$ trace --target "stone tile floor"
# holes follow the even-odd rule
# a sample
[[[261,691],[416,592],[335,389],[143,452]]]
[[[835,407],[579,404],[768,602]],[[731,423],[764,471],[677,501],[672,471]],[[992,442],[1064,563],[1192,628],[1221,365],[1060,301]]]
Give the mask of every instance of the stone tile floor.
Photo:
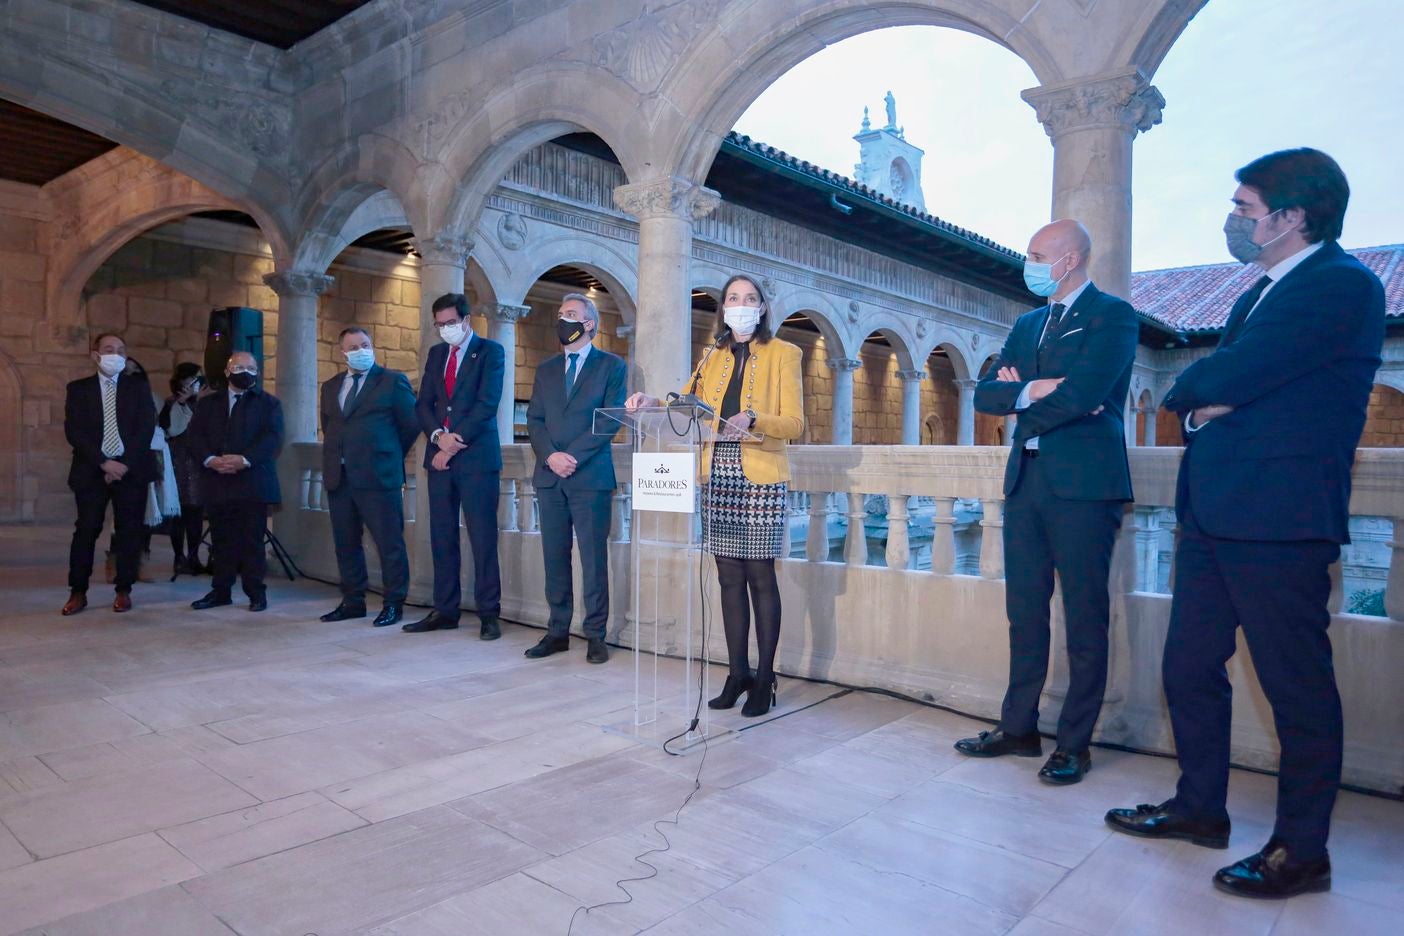
[[[660,843],[653,821],[670,816],[691,788],[698,756],[674,758],[603,728],[630,716],[632,666],[622,652],[606,667],[586,665],[580,641],[571,654],[533,663],[520,655],[540,632],[510,625],[498,643],[480,643],[473,629],[419,636],[315,620],[337,600],[324,584],[273,582],[270,612],[254,617],[240,607],[190,612],[206,581],[138,586],[135,613],[114,617],[97,585],[88,612],[63,620],[65,529],[0,527],[0,934],[217,936],[565,934],[577,907],[621,897],[614,880],[650,873],[632,857]],[[720,722],[747,730],[709,749],[700,791],[683,814],[652,880],[631,885],[634,901],[576,916],[574,933],[921,934],[1394,934],[1404,907],[1404,805],[1346,793],[1335,812],[1335,891],[1281,903],[1243,902],[1209,887],[1212,870],[1258,847],[1272,823],[1273,779],[1243,772],[1233,775],[1234,842],[1228,853],[1123,838],[1101,824],[1106,807],[1161,799],[1174,781],[1172,761],[1099,750],[1089,780],[1066,790],[1036,783],[1037,760],[964,761],[951,742],[983,726],[972,720],[880,697],[786,679],[774,719],[758,725],[731,714]]]

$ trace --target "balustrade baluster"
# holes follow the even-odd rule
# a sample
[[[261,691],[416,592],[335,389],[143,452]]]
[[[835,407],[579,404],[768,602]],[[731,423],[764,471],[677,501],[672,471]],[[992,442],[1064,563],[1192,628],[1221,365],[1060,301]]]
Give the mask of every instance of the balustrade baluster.
[[[909,570],[911,558],[909,542],[909,524],[908,495],[889,495],[887,516],[888,524],[888,535],[886,553],[886,561],[888,569]]]
[[[981,533],[980,572],[982,577],[990,579],[999,579],[1004,577],[1003,516],[1004,503],[1002,499],[982,499],[983,518],[980,522]]]

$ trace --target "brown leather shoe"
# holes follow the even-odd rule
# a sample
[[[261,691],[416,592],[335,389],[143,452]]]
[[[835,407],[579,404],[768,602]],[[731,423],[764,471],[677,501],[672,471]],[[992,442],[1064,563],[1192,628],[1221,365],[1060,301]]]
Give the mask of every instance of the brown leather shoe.
[[[129,593],[125,592],[119,592],[115,594],[112,610],[117,613],[129,612],[132,608],[132,601]]]
[[[78,613],[84,609],[87,605],[87,598],[84,592],[73,591],[61,610],[61,615],[68,616]]]

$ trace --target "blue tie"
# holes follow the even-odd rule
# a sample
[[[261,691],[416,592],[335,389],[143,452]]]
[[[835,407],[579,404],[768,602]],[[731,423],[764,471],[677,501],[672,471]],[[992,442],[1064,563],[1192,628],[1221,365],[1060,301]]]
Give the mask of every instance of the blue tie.
[[[579,353],[568,353],[568,366],[566,374],[565,387],[568,396],[572,392],[577,372],[577,364]]]

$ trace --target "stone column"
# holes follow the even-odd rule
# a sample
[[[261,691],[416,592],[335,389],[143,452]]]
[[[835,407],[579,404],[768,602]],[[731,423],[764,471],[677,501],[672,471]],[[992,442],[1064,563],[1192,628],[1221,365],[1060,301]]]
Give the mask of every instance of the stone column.
[[[630,394],[634,391],[638,382],[636,377],[635,350],[635,344],[636,326],[629,324],[622,324],[615,330],[616,337],[623,339],[627,342],[627,348],[624,356],[627,363],[627,378],[626,385]]]
[[[439,339],[433,323],[432,303],[440,296],[449,293],[462,293],[464,289],[464,276],[468,256],[475,244],[470,238],[447,235],[415,239],[415,247],[421,258],[420,268],[421,288],[420,356],[421,370],[428,351]]]
[[[1144,417],[1144,427],[1145,437],[1142,444],[1149,447],[1153,447],[1157,445],[1157,418],[1158,408],[1153,404],[1143,409]]]
[[[1022,96],[1034,109],[1054,145],[1052,218],[1074,218],[1085,224],[1092,235],[1091,277],[1103,290],[1124,297],[1130,296],[1132,192],[1132,144],[1135,136],[1160,122],[1165,99],[1138,69],[1132,69],[1024,91]]]
[[[529,306],[498,304],[485,308],[489,326],[489,337],[501,344],[504,349],[504,367],[503,390],[497,416],[500,441],[504,444],[513,444],[514,438],[515,369],[517,357],[517,322],[531,311]]]
[[[975,419],[974,394],[978,381],[974,379],[958,379],[954,381],[959,393],[959,400],[956,444],[968,446],[974,444],[975,438]]]
[[[832,427],[831,444],[838,445],[853,445],[853,405],[854,399],[853,372],[861,366],[861,360],[844,358],[831,358],[825,362],[833,373],[831,412]]]
[[[1017,417],[1011,414],[1004,417],[1004,441],[1007,446],[1011,446],[1017,426]]]
[[[282,404],[285,426],[285,443],[314,442],[317,437],[318,402],[317,397],[318,297],[333,284],[333,278],[323,274],[295,271],[283,271],[264,275],[264,283],[279,296],[275,392]]]
[[[473,246],[472,239],[446,235],[415,239],[415,248],[420,255],[421,299],[421,320],[419,358],[421,374],[430,348],[440,340],[433,323],[432,303],[442,294],[463,292],[467,258]],[[415,524],[407,539],[411,563],[411,599],[423,602],[432,597],[433,565],[431,553],[427,473],[423,467],[422,453],[425,443],[422,436],[412,457],[416,478]]]
[[[897,376],[903,381],[902,436],[902,445],[921,445],[921,390],[922,382],[926,377],[926,372],[922,369],[908,371],[902,370],[897,372]]]
[[[613,194],[616,206],[639,220],[637,323],[634,378],[635,389],[660,397],[685,385],[692,368],[691,290],[690,271],[693,222],[712,212],[720,201],[718,193],[685,179],[670,177],[616,187]]]

